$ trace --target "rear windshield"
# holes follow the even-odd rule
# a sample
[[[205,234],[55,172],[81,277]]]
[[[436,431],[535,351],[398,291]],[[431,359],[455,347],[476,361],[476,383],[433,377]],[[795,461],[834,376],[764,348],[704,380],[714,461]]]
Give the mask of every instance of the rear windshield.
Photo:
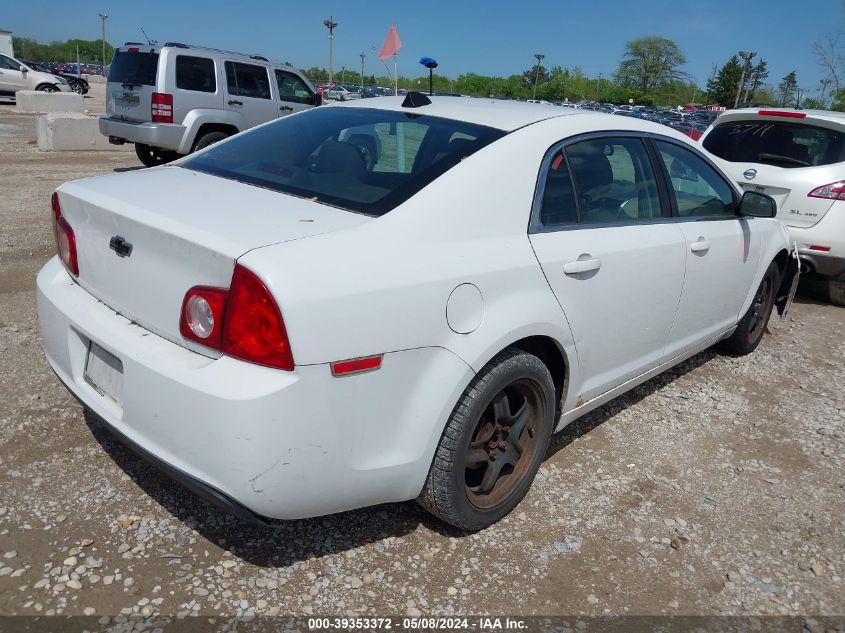
[[[317,108],[299,115],[289,116],[236,137],[186,161],[182,167],[315,200],[345,209],[370,215],[382,215],[409,198],[463,159],[504,135],[500,130],[458,121],[417,114],[370,109],[333,107]]]
[[[135,52],[122,52],[118,51],[113,58],[109,68],[108,81],[124,84],[154,86],[156,81],[159,53]]]
[[[722,159],[733,162],[750,162],[765,163],[787,168],[830,165],[845,160],[845,132],[816,126],[786,122],[754,120],[729,122],[716,126],[704,140],[704,148]]]

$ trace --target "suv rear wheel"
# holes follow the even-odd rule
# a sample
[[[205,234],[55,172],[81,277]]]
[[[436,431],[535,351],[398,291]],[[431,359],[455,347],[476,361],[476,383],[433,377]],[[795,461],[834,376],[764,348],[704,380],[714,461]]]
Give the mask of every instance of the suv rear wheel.
[[[212,132],[208,132],[199,137],[194,147],[194,151],[198,151],[225,139],[230,136],[224,132],[216,131]]]
[[[136,143],[135,148],[136,154],[141,162],[147,167],[152,167],[168,163],[179,157],[177,152],[162,149],[144,144]]]

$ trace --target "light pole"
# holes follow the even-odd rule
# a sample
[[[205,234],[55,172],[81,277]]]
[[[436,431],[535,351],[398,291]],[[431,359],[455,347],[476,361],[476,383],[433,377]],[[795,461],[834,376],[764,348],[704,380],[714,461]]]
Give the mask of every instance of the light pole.
[[[539,73],[542,59],[544,59],[545,55],[538,53],[534,55],[537,60],[537,64],[535,72],[534,84],[533,88],[532,99],[536,99],[536,91]]]
[[[328,75],[329,73],[329,85],[332,85],[333,78],[332,65],[332,54],[334,31],[338,24],[333,19],[331,15],[330,18],[324,21],[323,23],[327,28],[329,32],[328,38],[329,48]]]
[[[750,66],[751,59],[756,56],[756,52],[752,52],[740,51],[739,54],[744,61],[741,77],[738,85],[735,99],[734,108],[738,106],[741,93],[745,80],[746,73]]]
[[[363,97],[364,83],[364,64],[366,56],[364,52],[360,53],[361,63],[361,91]]]
[[[105,49],[106,45],[105,40],[105,23],[109,16],[104,12],[99,14],[99,18],[101,19],[101,25],[102,47],[102,75],[106,77],[106,68]]]
[[[597,100],[600,100],[600,96],[601,84],[603,76],[603,73],[599,73],[598,75],[597,90]]]

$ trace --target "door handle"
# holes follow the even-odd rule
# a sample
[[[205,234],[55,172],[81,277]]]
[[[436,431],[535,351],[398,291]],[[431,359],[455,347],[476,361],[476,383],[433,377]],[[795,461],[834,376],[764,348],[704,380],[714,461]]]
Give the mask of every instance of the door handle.
[[[569,275],[573,275],[586,272],[596,271],[600,269],[601,265],[601,261],[597,258],[592,258],[587,255],[587,258],[565,263],[563,269],[565,274]]]
[[[292,112],[293,110],[293,108],[289,106],[281,106],[279,109],[282,111],[288,111]]]
[[[710,248],[710,242],[700,237],[697,241],[690,244],[690,251],[694,253],[706,253]]]
[[[243,104],[243,102],[238,100],[229,100],[228,103],[228,105],[237,105],[242,106]]]

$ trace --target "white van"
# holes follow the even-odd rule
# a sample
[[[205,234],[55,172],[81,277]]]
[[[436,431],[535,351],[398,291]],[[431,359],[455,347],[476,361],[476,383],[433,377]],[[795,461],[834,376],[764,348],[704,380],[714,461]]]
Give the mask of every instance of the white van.
[[[284,64],[272,62],[263,57],[177,43],[168,43],[160,47],[135,43],[128,43],[116,50],[109,71],[106,98],[106,115],[99,120],[100,131],[114,144],[134,143],[137,155],[144,165],[152,166],[168,162],[264,122],[319,105],[323,99],[302,72]]]

